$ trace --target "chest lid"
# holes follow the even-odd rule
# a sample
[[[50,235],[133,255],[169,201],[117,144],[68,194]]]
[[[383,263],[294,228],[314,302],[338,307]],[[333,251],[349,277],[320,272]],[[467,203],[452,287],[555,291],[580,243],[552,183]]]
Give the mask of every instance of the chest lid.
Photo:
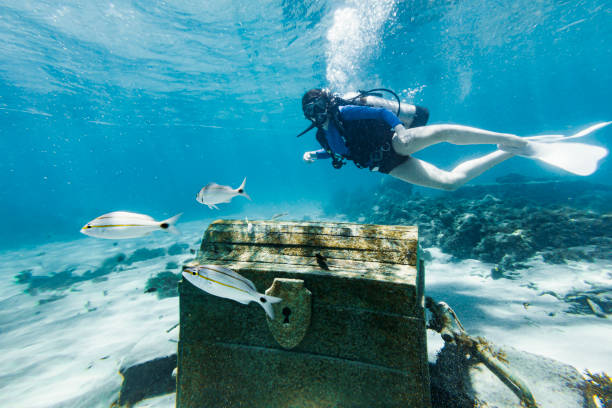
[[[201,262],[222,264],[230,269],[273,272],[277,271],[295,274],[315,274],[363,280],[373,280],[416,286],[418,233],[415,226],[393,226],[327,222],[256,221],[228,220],[218,220],[211,223],[204,236],[198,258]]]

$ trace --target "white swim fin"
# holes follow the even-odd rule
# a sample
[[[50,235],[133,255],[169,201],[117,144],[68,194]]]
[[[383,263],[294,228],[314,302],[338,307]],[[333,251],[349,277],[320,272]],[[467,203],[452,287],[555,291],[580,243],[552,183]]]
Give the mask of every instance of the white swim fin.
[[[538,159],[549,164],[577,175],[588,176],[596,171],[600,160],[608,154],[608,150],[603,147],[581,143],[566,143],[567,140],[583,137],[595,131],[612,123],[612,122],[602,122],[581,131],[571,136],[555,135],[549,135],[526,137],[529,141],[526,146],[520,147],[500,146],[500,149],[520,156]]]
[[[607,122],[601,122],[591,126],[575,134],[570,136],[558,135],[547,135],[533,136],[524,138],[531,141],[542,142],[556,142],[569,140],[586,136],[597,130],[606,126],[612,124],[612,120]]]
[[[525,148],[519,150],[515,154],[526,157],[534,158],[577,175],[587,176],[593,173],[597,170],[599,161],[608,154],[608,150],[603,147],[580,143],[568,143],[562,142],[552,143],[530,142]]]

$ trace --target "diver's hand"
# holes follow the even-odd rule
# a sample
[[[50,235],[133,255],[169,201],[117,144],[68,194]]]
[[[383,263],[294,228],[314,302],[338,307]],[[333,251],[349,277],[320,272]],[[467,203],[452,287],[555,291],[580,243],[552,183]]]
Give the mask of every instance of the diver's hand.
[[[410,132],[400,123],[394,127],[395,134],[393,139],[397,139],[401,144],[405,146],[409,144],[413,141],[414,137],[414,135]]]
[[[305,152],[303,156],[303,158],[304,162],[309,163],[314,163],[316,159],[316,153],[314,152]]]
[[[402,123],[400,123],[394,127],[394,130],[396,133],[403,132],[406,130]]]

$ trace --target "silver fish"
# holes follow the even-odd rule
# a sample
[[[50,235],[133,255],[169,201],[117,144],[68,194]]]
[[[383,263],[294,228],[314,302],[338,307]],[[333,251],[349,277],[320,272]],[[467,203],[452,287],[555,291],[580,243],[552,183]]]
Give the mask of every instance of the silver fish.
[[[243,304],[247,304],[254,301],[261,305],[270,319],[274,319],[274,312],[271,304],[283,301],[280,298],[258,293],[253,283],[249,280],[230,269],[217,265],[198,265],[184,267],[182,274],[185,279],[200,289],[210,294],[221,297],[233,300]]]
[[[250,200],[251,200],[250,196],[244,191],[246,181],[246,177],[236,190],[228,186],[224,186],[214,183],[210,183],[203,187],[196,196],[196,200],[212,209],[219,209],[215,204],[224,203],[228,203],[236,196],[243,196]]]
[[[80,232],[86,235],[99,238],[112,239],[122,239],[142,237],[154,231],[161,230],[169,231],[174,233],[178,232],[174,226],[181,214],[178,214],[164,221],[156,221],[148,215],[122,211],[116,211],[98,217],[89,222],[81,228]]]

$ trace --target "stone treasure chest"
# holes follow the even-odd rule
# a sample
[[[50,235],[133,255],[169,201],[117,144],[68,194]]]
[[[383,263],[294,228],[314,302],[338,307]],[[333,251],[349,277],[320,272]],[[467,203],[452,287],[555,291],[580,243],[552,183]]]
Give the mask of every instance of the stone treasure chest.
[[[217,220],[205,232],[198,257],[190,264],[216,264],[231,269],[253,282],[258,292],[283,298],[282,302],[274,304],[275,320],[269,319],[261,307],[253,302],[247,305],[228,299],[210,295],[183,279],[180,284],[180,328],[176,406],[180,408],[221,407],[383,407],[430,408],[430,397],[423,298],[423,269],[417,268],[418,228],[410,226],[389,226],[323,222],[239,221]]]

